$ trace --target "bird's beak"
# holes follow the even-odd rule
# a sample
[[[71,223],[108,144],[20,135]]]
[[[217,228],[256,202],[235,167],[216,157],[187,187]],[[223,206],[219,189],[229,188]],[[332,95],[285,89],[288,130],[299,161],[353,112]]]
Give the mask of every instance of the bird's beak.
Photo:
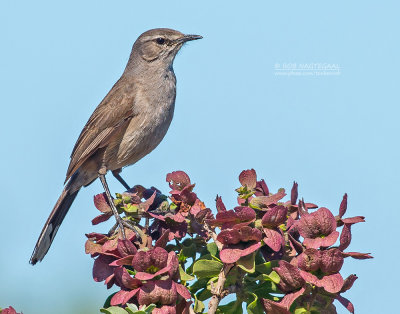
[[[175,40],[174,41],[175,44],[183,43],[194,40],[202,39],[203,37],[199,35],[198,35],[188,34],[190,35],[185,35],[182,37]]]

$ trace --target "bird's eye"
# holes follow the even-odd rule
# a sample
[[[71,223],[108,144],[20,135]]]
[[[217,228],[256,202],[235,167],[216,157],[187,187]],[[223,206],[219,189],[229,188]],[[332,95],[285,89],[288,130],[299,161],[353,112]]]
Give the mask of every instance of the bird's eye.
[[[165,39],[160,37],[156,39],[157,44],[161,45],[165,43]]]

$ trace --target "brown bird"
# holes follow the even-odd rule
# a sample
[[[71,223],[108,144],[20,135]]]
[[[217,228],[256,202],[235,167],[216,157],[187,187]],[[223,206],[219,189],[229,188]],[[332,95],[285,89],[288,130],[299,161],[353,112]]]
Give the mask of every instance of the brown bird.
[[[176,92],[176,79],[173,69],[173,62],[176,55],[185,42],[203,38],[198,35],[185,35],[175,30],[162,28],[150,30],[140,35],[134,44],[126,67],[122,75],[92,114],[82,131],[73,149],[69,166],[67,172],[64,189],[55,205],[42,230],[30,260],[33,265],[42,260],[48,251],[63,220],[82,186],[87,186],[99,177],[102,183],[121,231],[126,222],[120,218],[113,202],[105,177],[108,170],[128,189],[130,188],[120,175],[122,168],[133,164],[151,152],[163,139],[169,127],[173,117]]]

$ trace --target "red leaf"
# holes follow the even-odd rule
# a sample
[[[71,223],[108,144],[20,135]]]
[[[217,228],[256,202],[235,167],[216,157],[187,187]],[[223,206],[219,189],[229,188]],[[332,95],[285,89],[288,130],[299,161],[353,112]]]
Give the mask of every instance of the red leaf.
[[[347,207],[347,193],[345,193],[341,202],[339,210],[339,217],[344,217],[342,216],[346,213]]]
[[[333,274],[339,272],[344,262],[343,255],[342,257],[342,253],[339,249],[333,248],[332,249],[321,251],[321,269],[324,273],[329,274]]]
[[[150,207],[153,203],[157,194],[157,193],[155,190],[151,197],[146,200],[146,201],[141,203],[140,205],[140,209],[146,212],[147,212]]]
[[[354,314],[354,307],[352,303],[347,299],[339,295],[337,295],[336,298],[349,312]]]
[[[230,264],[234,263],[240,259],[241,255],[242,248],[240,247],[236,247],[232,245],[222,249],[220,252],[220,258],[223,263]]]
[[[278,274],[281,279],[279,285],[283,291],[288,292],[296,290],[304,286],[305,281],[302,277],[299,269],[298,268],[283,260],[282,259],[279,263],[279,267],[275,267],[274,269]]]
[[[260,205],[262,205],[262,207],[267,207],[273,204],[275,204],[285,196],[286,196],[285,190],[284,189],[280,189],[277,193],[272,195],[266,196],[259,196],[255,198]]]
[[[93,271],[93,277],[96,282],[100,282],[104,280],[109,276],[113,274],[114,268],[109,266],[109,264],[115,259],[112,257],[104,255],[100,255],[94,262]]]
[[[253,169],[249,170],[245,170],[241,172],[239,176],[239,180],[242,186],[246,186],[248,189],[249,190],[253,190],[256,186],[257,181],[256,174],[255,170]]]
[[[153,281],[150,281],[144,284],[140,289],[137,297],[139,305],[143,305],[143,304],[147,305],[152,303],[165,305],[175,304],[177,298],[177,294],[176,287],[171,280],[157,280]]]
[[[102,245],[100,244],[94,243],[93,241],[89,240],[87,240],[85,244],[85,253],[93,255],[97,253],[101,253],[102,251]]]
[[[261,247],[261,242],[257,242],[249,245],[248,242],[246,245],[242,243],[231,245],[224,246],[220,253],[220,257],[221,261],[227,264],[231,264],[234,263],[240,259],[240,257],[249,255],[250,254],[257,250]]]
[[[95,217],[92,221],[92,225],[96,225],[103,222],[107,221],[112,215],[112,213],[108,214],[109,213],[105,214],[102,214],[98,216]]]
[[[9,306],[9,307],[2,310],[0,310],[1,312],[1,314],[20,314],[18,313],[17,313],[15,309],[11,306]]]
[[[139,288],[129,291],[122,290],[116,293],[112,298],[110,302],[111,305],[114,306],[121,304],[123,305],[125,304],[134,296],[139,292],[140,288]]]
[[[117,249],[120,255],[123,257],[130,255],[133,255],[137,253],[137,249],[131,241],[125,239],[125,240],[118,239]]]
[[[308,248],[313,248],[328,247],[334,244],[335,244],[336,241],[339,235],[339,232],[337,231],[333,231],[332,233],[327,236],[323,238],[318,237],[314,239],[310,238],[305,238],[303,242],[304,245]]]
[[[259,242],[258,242],[248,245],[248,243],[247,243],[245,248],[241,251],[241,256],[246,256],[254,252],[260,248],[261,247],[261,243]]]
[[[167,244],[169,240],[168,238],[170,230],[171,229],[168,229],[164,231],[159,239],[156,241],[155,246],[156,247],[160,247],[164,248]]]
[[[132,278],[130,274],[128,272],[124,267],[121,266],[117,268],[114,271],[115,278],[117,282],[121,287],[132,290],[132,289],[136,289],[138,287],[142,284],[139,278]]]
[[[186,287],[180,284],[176,283],[175,282],[175,286],[178,293],[179,294],[185,299],[191,299],[191,295],[190,293]]]
[[[256,189],[255,195],[258,196],[268,196],[269,194],[269,190],[267,185],[264,180],[265,179],[261,179],[263,180],[257,181],[256,187],[255,191]]]
[[[348,224],[353,224],[361,222],[365,222],[364,218],[366,217],[361,216],[357,216],[355,217],[354,217],[342,219],[343,223]]]
[[[225,212],[226,210],[226,208],[223,202],[221,197],[217,195],[216,200],[216,207],[218,212]]]
[[[184,189],[187,185],[190,185],[190,179],[188,175],[183,171],[175,171],[167,174],[166,181],[168,182],[171,189],[180,191]]]
[[[171,265],[168,265],[159,270],[155,273],[139,272],[136,273],[135,278],[139,279],[140,280],[150,280],[160,275],[162,275],[171,270]],[[173,251],[172,253],[174,253]]]
[[[344,252],[341,254],[345,257],[349,257],[349,256],[356,259],[369,259],[373,258],[370,254],[372,253],[367,253],[351,252]]]
[[[294,301],[300,296],[302,295],[305,290],[305,288],[301,288],[300,290],[292,293],[286,294],[280,302],[280,304],[282,304],[284,306],[289,310]]]
[[[357,275],[351,274],[344,280],[344,283],[342,288],[340,292],[344,292],[350,289],[354,283],[356,279],[358,279]]]
[[[303,279],[307,282],[315,285],[319,287],[323,287],[327,292],[334,293],[338,293],[342,288],[344,281],[341,275],[338,273],[331,275],[325,276],[321,279],[319,279],[314,275],[310,273],[300,270],[301,275]]]
[[[114,261],[111,264],[110,262],[110,266],[120,266],[127,265],[131,266],[134,255],[129,255]]]
[[[263,240],[265,244],[269,246],[273,251],[278,252],[284,244],[284,239],[283,235],[279,232],[278,231],[266,228],[263,229],[266,236]]]
[[[94,204],[97,209],[103,213],[112,213],[112,211],[105,193],[101,193],[94,196]]]
[[[298,196],[298,184],[299,183],[295,182],[294,181],[293,186],[291,190],[291,204],[294,205],[296,204]]]
[[[287,212],[288,212],[287,208],[281,205],[279,205],[272,208],[267,210],[267,211],[262,218],[262,226],[272,228],[277,227],[286,221],[287,217]]]
[[[262,299],[262,304],[266,312],[266,313],[277,314],[290,314],[290,313],[286,308],[286,306],[268,299]]]
[[[107,289],[109,289],[114,285],[115,281],[115,275],[113,274],[109,276],[108,276],[105,281],[105,283],[107,287]]]
[[[344,251],[350,244],[352,236],[351,235],[351,224],[344,224],[340,237],[340,241],[339,250]]]
[[[320,281],[321,286],[328,292],[333,293],[337,293],[342,289],[344,281],[342,277],[339,273],[335,273],[337,274],[327,275],[329,276],[324,276]]]
[[[313,248],[308,248],[302,252],[297,258],[297,264],[299,268],[307,272],[316,271],[320,268],[321,264],[321,251],[318,250]]]
[[[217,239],[217,240],[223,244],[236,244],[240,242],[240,234],[238,230],[234,229],[224,229],[218,234]]]

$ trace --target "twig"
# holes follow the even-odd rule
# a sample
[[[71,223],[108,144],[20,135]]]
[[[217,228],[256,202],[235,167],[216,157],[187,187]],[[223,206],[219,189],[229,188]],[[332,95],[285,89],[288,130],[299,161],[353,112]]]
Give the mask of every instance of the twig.
[[[209,233],[217,246],[218,250],[221,251],[223,246],[223,244],[219,241],[217,239],[217,234],[212,230],[211,229],[209,225],[208,225],[205,221],[203,226],[205,230]]]
[[[221,270],[221,271],[218,278],[217,284],[215,287],[211,284],[211,292],[213,295],[208,305],[208,314],[213,314],[215,313],[220,302],[222,298],[228,294],[229,294],[229,290],[225,291],[223,290],[226,279],[227,274],[234,265],[232,264],[225,264]]]

